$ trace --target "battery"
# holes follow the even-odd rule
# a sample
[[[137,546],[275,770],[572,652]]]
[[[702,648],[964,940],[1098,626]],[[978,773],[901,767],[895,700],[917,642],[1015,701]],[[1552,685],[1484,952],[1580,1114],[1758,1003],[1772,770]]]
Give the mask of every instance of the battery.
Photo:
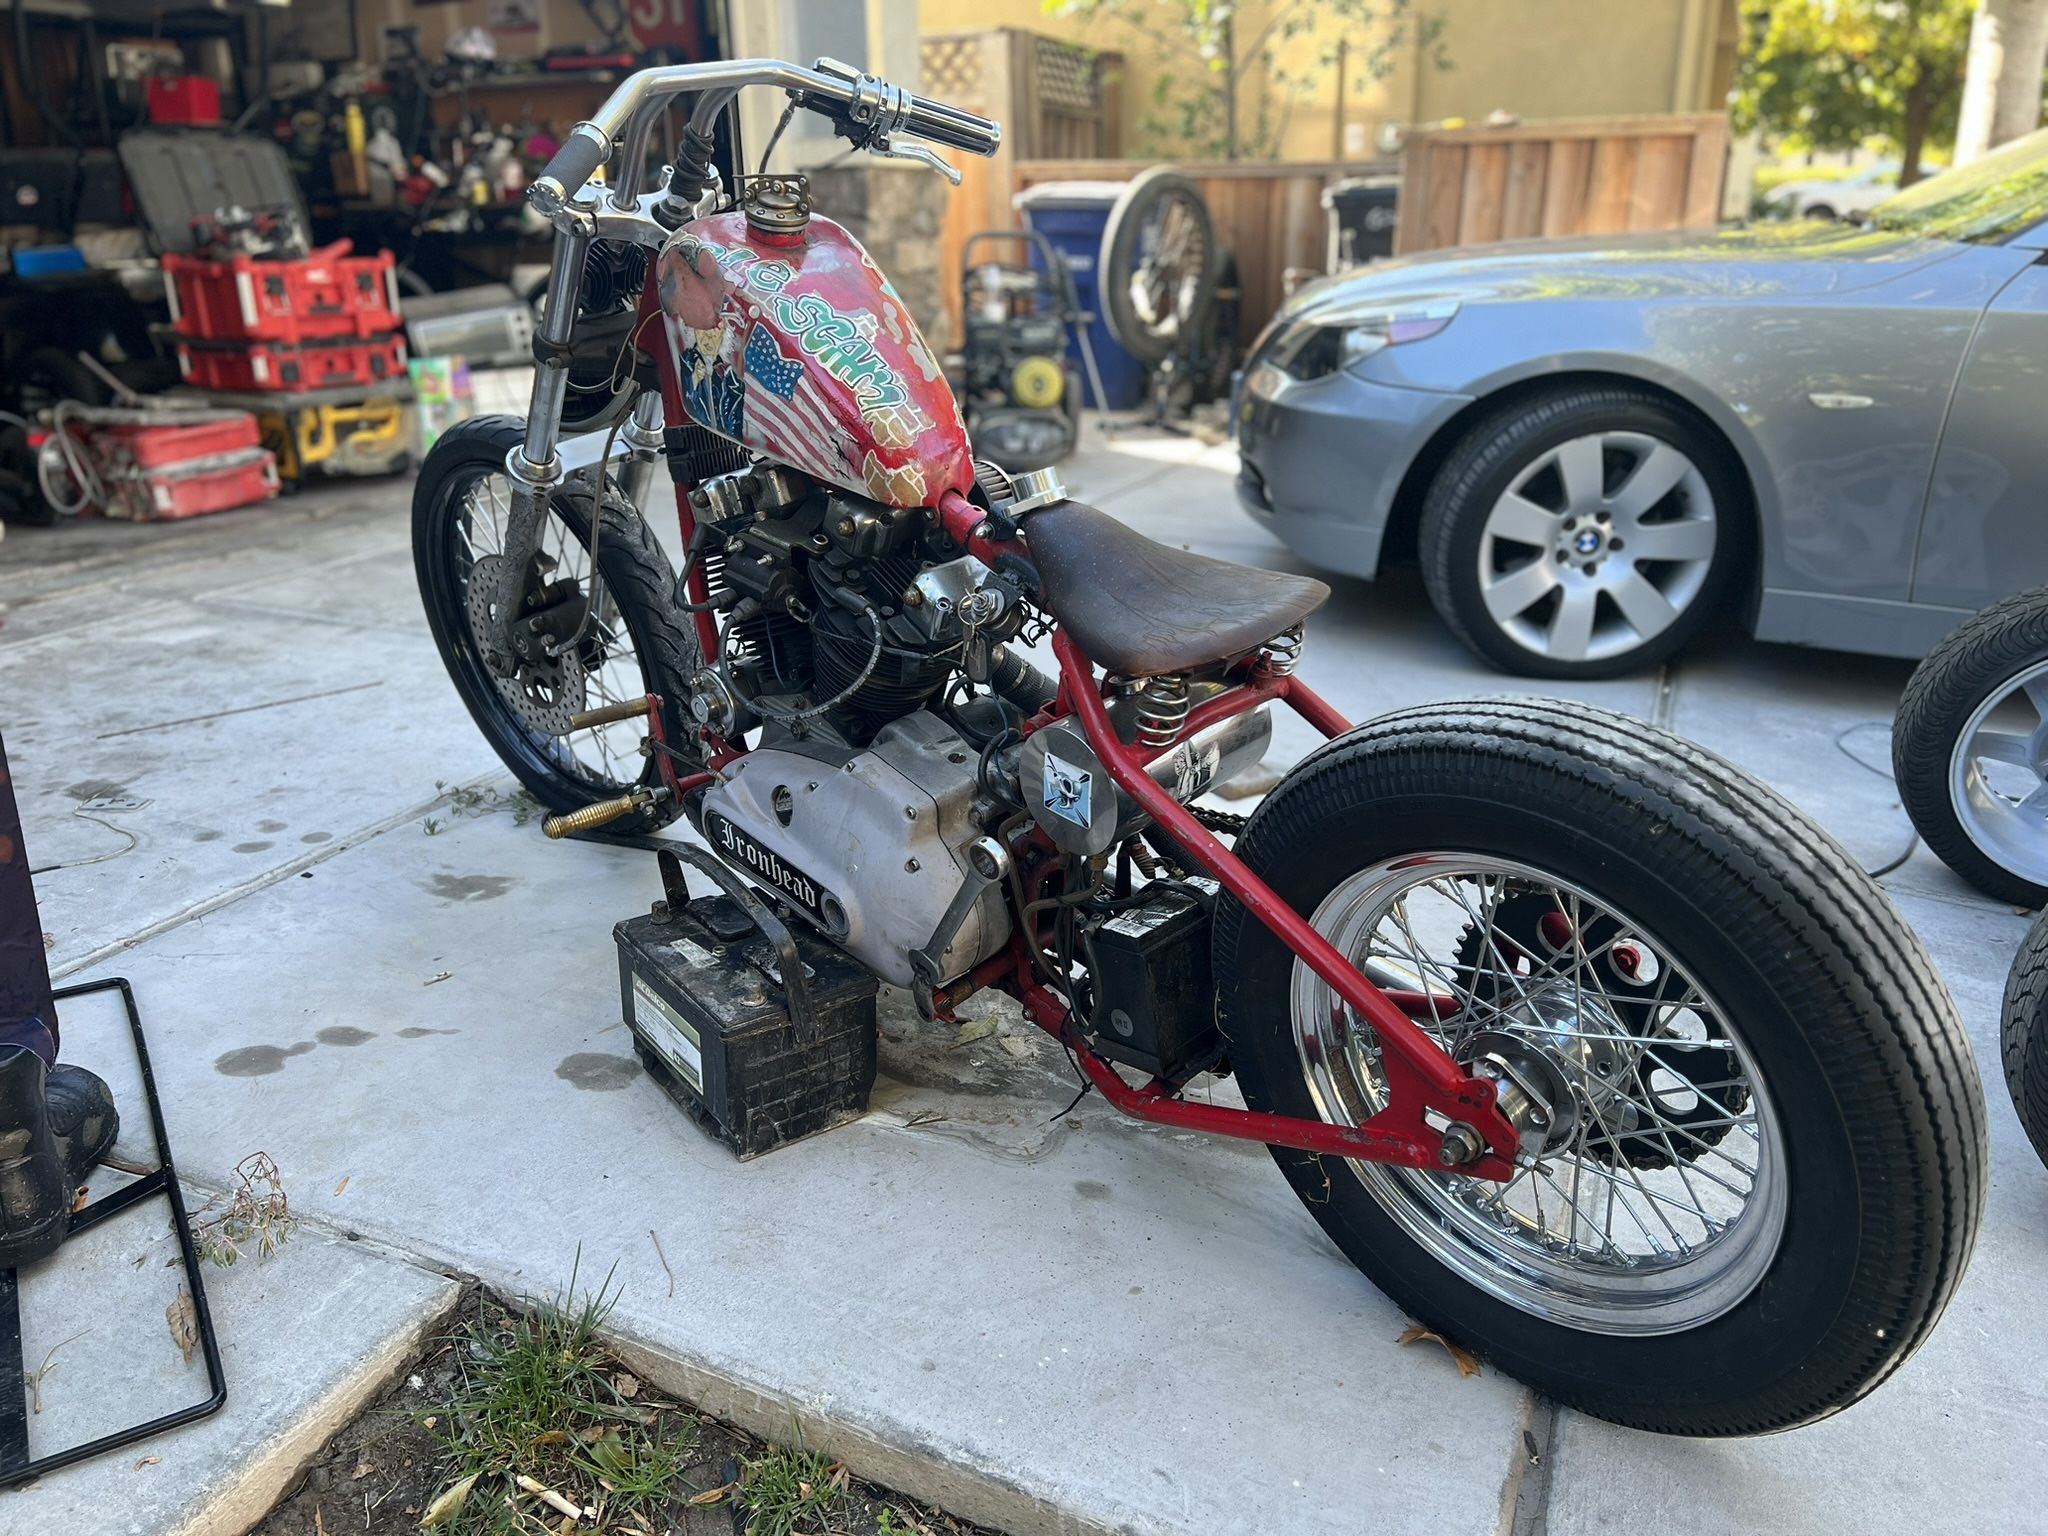
[[[776,949],[731,898],[719,894],[617,924],[623,1011],[639,1056],[650,1075],[704,1128],[744,1160],[865,1114],[876,1071],[876,977],[813,933],[794,930],[815,1019],[814,1039],[800,1042],[792,1024]]]
[[[1216,1024],[1210,950],[1212,905],[1216,888],[1211,880],[1166,883],[1087,933],[1086,947],[1094,991],[1092,1046],[1105,1058],[1149,1071],[1174,1084],[1218,1064],[1226,1047]]]

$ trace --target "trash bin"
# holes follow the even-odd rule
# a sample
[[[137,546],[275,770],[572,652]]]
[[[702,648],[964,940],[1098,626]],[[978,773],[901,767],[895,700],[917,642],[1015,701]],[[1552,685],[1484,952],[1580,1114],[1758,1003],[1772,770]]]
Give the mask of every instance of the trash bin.
[[[1013,200],[1027,226],[1043,234],[1070,270],[1080,308],[1093,316],[1088,331],[1105,399],[1095,399],[1075,339],[1069,335],[1066,353],[1083,379],[1084,403],[1101,408],[1124,410],[1140,406],[1146,397],[1146,367],[1117,343],[1107,324],[1100,299],[1097,266],[1108,215],[1126,185],[1119,182],[1075,181],[1040,183],[1018,193]],[[1030,253],[1035,267],[1043,264],[1036,248]]]
[[[1323,190],[1321,201],[1328,214],[1328,271],[1332,273],[1386,258],[1392,254],[1398,218],[1399,176],[1342,179]]]

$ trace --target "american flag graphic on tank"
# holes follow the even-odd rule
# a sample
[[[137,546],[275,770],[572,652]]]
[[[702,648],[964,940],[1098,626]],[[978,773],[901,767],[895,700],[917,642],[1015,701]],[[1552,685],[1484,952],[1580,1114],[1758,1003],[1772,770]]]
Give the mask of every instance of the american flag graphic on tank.
[[[852,444],[834,419],[832,405],[802,362],[785,357],[773,332],[758,321],[749,327],[743,354],[748,383],[746,416],[749,436],[757,445],[787,457],[794,466],[831,481],[860,483],[858,473],[847,455]]]

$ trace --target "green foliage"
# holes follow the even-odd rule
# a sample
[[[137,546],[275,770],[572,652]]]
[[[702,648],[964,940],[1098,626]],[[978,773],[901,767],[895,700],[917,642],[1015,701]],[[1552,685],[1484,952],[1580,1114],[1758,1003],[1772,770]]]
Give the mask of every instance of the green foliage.
[[[1918,178],[1922,146],[1952,140],[1975,0],[1741,0],[1746,44],[1738,76],[1734,115],[1737,129],[1760,128],[1818,149],[1849,149],[1876,136],[1898,145],[1904,165],[1902,185]]]
[[[794,1428],[790,1447],[768,1447],[762,1456],[744,1460],[740,1496],[748,1513],[747,1536],[795,1536],[798,1532],[827,1529],[832,1509],[849,1484],[844,1467],[804,1448]]]
[[[659,1511],[693,1492],[681,1477],[697,1434],[693,1418],[640,1408],[620,1387],[626,1379],[598,1335],[617,1298],[609,1277],[594,1294],[578,1292],[574,1272],[562,1295],[534,1301],[518,1312],[485,1305],[450,1338],[459,1375],[448,1402],[423,1421],[444,1449],[455,1498],[439,1523],[452,1536],[494,1536],[536,1528],[506,1495],[521,1495],[514,1478],[523,1474],[611,1517]]]
[[[1294,106],[1335,76],[1341,57],[1354,96],[1387,76],[1400,52],[1413,45],[1439,69],[1449,68],[1441,16],[1419,10],[1416,0],[1270,0],[1256,7],[1233,0],[1040,0],[1045,13],[1115,24],[1125,51],[1156,60],[1157,71],[1138,126],[1147,151],[1189,158],[1277,158]],[[1307,37],[1315,43],[1311,50],[1294,46]]]

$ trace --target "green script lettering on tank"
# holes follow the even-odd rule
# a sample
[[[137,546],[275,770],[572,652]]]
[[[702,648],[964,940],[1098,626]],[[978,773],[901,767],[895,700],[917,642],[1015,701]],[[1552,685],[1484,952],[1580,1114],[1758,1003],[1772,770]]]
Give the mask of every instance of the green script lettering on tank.
[[[853,391],[863,411],[910,404],[909,394],[895,370],[854,323],[818,294],[792,295],[785,291],[798,274],[788,263],[771,259],[727,262],[727,253],[721,253],[721,266],[762,295],[778,324],[809,354],[817,358],[828,374]]]

